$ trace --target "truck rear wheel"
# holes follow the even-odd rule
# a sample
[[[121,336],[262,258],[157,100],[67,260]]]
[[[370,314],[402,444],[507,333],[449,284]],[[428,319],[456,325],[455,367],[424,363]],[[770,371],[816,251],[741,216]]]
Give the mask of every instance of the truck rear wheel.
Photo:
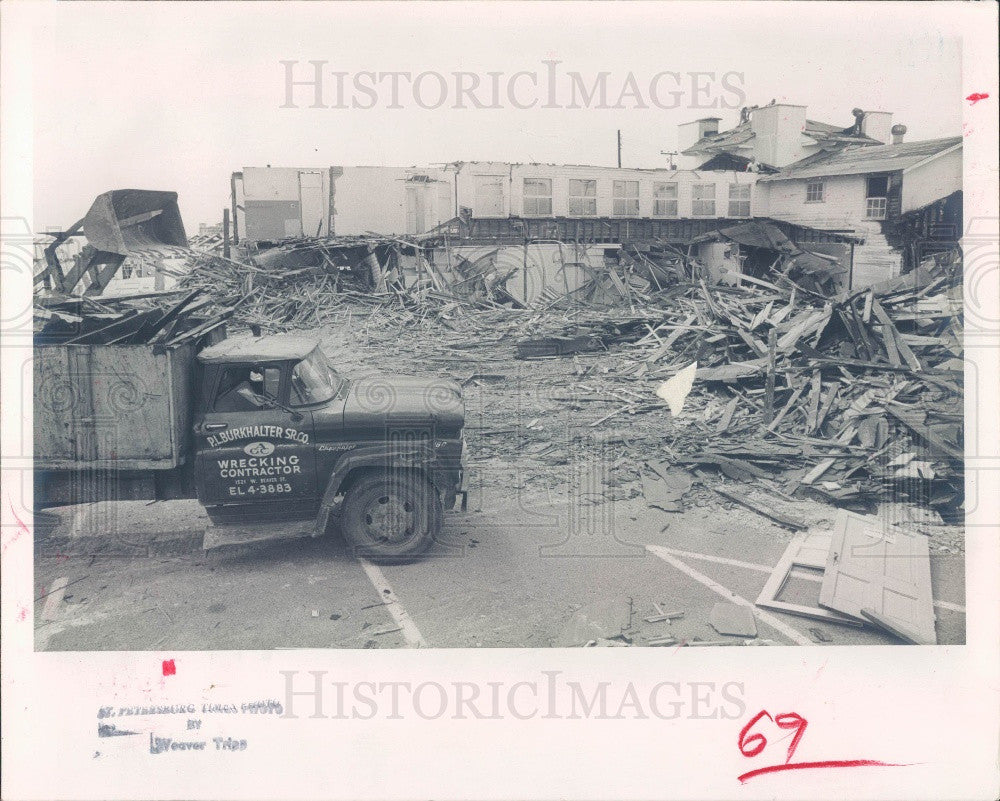
[[[412,475],[382,472],[367,474],[359,478],[345,494],[341,523],[345,538],[357,555],[377,561],[403,561],[417,557],[427,550],[441,529],[443,512],[439,493],[429,481]]]

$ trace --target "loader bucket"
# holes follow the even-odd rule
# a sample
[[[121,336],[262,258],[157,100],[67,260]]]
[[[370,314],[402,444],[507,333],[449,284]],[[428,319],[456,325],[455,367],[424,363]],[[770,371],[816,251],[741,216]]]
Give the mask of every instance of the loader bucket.
[[[85,217],[65,232],[61,232],[45,250],[47,270],[35,278],[37,283],[41,280],[49,281],[58,293],[69,294],[88,271],[93,279],[85,294],[100,294],[128,255],[138,251],[167,253],[176,248],[188,248],[188,243],[177,202],[177,193],[164,191],[121,189],[103,193],[96,198]],[[79,235],[81,228],[89,246],[65,275],[56,250],[68,237]]]
[[[87,241],[98,251],[127,257],[131,251],[144,250],[157,250],[165,247],[187,247],[188,243],[177,203],[177,192],[123,189],[110,191],[98,196],[82,222]]]

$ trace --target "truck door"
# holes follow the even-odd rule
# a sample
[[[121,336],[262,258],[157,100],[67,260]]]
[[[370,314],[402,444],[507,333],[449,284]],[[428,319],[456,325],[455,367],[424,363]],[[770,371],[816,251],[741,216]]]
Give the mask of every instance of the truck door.
[[[293,412],[260,403],[260,395],[277,398],[287,407],[287,369],[279,364],[234,364],[224,366],[216,372],[214,386],[210,388],[203,413],[196,418],[194,426],[199,500],[205,505],[292,501],[300,503],[317,497],[315,455],[312,414],[308,412]]]

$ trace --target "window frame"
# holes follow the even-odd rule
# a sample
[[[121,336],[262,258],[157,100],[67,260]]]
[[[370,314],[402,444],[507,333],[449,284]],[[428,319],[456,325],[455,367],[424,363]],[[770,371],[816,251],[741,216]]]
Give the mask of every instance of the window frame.
[[[264,406],[254,408],[230,410],[217,408],[217,404],[222,396],[231,392],[237,388],[241,382],[232,385],[223,393],[224,380],[228,372],[243,369],[235,363],[231,363],[218,371],[210,399],[210,403],[206,407],[206,412],[212,414],[238,414],[265,411],[269,411],[274,407]],[[278,403],[285,403],[285,391],[286,383],[284,365],[276,362],[264,362],[262,363],[244,363],[247,378],[251,372],[259,372],[263,375],[262,390],[266,390],[268,382],[267,372],[273,370],[278,372],[278,391],[274,398]]]
[[[552,179],[541,177],[522,178],[522,210],[523,216],[552,216],[553,212],[553,208]],[[543,194],[529,193],[529,184],[547,184],[547,194]],[[537,205],[539,201],[547,201],[548,211],[539,211]],[[536,206],[533,210],[529,211],[529,200]]]
[[[692,184],[692,217],[713,217],[717,216],[716,210],[717,206],[717,192],[716,185],[713,181],[712,183],[696,183]],[[705,198],[696,197],[696,190],[710,190],[710,196]],[[699,204],[710,204],[711,211],[706,212],[697,210]]]
[[[653,181],[653,216],[658,217],[675,218],[679,217],[679,183],[676,181]],[[659,211],[661,202],[673,204],[673,213],[667,213]],[[659,196],[658,191],[665,187],[672,187],[673,192],[672,196],[668,195]]]
[[[614,179],[612,187],[612,216],[629,217],[640,217],[640,205],[641,189],[639,180],[625,179]],[[629,185],[635,185],[635,195],[625,194]]]
[[[825,182],[823,179],[806,181],[806,194],[805,203],[825,203]],[[816,187],[819,187],[818,196],[809,196],[818,194],[811,191]]]
[[[597,216],[597,179],[585,178],[569,178],[567,186],[567,206],[569,216],[588,217],[593,216]],[[574,193],[574,184],[589,184],[593,191],[593,195],[587,194]],[[574,209],[574,201],[580,201],[582,209],[584,203],[593,211]]]
[[[729,184],[728,215],[731,218],[749,218],[751,214],[752,190],[752,183],[732,182]],[[737,197],[734,198],[734,189],[737,190]],[[746,211],[743,214],[741,207],[745,207]],[[734,212],[734,204],[737,208]],[[745,193],[746,197],[741,196]]]

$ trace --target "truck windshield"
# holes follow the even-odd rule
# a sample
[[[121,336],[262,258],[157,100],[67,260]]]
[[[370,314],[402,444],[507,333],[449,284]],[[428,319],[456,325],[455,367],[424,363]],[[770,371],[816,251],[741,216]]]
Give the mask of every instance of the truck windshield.
[[[300,406],[329,401],[338,393],[344,381],[331,366],[320,349],[316,348],[310,355],[301,361],[294,367],[291,377],[291,401],[293,406]]]

